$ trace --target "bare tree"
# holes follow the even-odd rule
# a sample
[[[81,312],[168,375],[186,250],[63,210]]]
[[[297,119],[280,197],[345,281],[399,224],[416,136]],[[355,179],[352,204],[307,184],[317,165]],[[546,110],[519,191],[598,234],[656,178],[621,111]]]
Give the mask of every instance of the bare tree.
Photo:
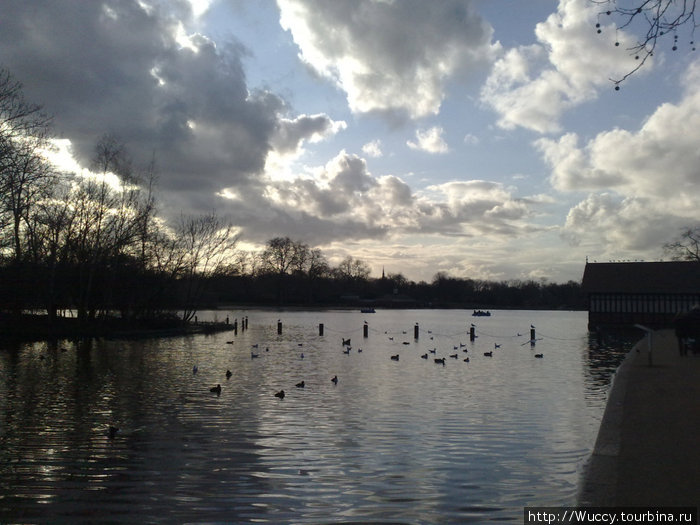
[[[74,190],[71,179],[67,176],[60,179],[54,187],[51,195],[38,201],[32,212],[28,223],[27,234],[34,258],[38,266],[43,264],[44,270],[42,277],[43,300],[51,322],[56,318],[59,300],[67,295],[65,290],[60,288],[65,287],[65,275],[60,275],[61,269],[65,269],[72,261],[71,250],[74,245],[75,223],[78,213],[73,204],[71,196]]]
[[[15,316],[21,315],[27,293],[31,288],[32,277],[30,269],[24,264],[26,241],[25,231],[28,226],[32,209],[36,202],[48,193],[53,180],[53,171],[43,152],[49,143],[49,130],[51,119],[44,114],[40,106],[29,103],[23,98],[22,85],[5,69],[0,69],[0,256],[9,255],[10,261],[5,280],[12,283],[10,306]]]
[[[299,276],[306,275],[313,260],[312,252],[308,246],[300,241],[294,241],[287,237],[276,237],[268,241],[265,250],[261,251],[260,258],[262,271],[277,275],[277,297],[278,301],[282,301],[285,290],[285,284],[290,274],[294,273]]]
[[[405,290],[408,286],[410,282],[402,273],[389,273],[386,277],[389,281],[393,283],[394,289],[399,290]]]
[[[182,217],[177,229],[177,238],[181,256],[180,260],[182,271],[181,278],[185,286],[185,293],[183,313],[183,320],[188,321],[194,318],[199,306],[208,278],[220,272],[233,252],[238,239],[233,226],[222,221],[214,212],[210,214],[191,218]]]
[[[337,275],[342,279],[350,281],[355,281],[366,280],[369,276],[371,271],[368,265],[363,261],[350,256],[348,256],[344,259],[343,259],[336,269]]]
[[[41,136],[49,128],[52,119],[44,113],[40,105],[27,102],[24,98],[22,84],[14,78],[8,70],[0,67],[0,117],[2,121],[2,138],[15,139],[30,136]],[[0,149],[8,144],[2,143]]]
[[[275,273],[280,276],[288,274],[294,266],[298,259],[297,255],[299,250],[295,242],[288,237],[276,237],[268,241],[265,249],[260,255],[262,265],[265,270]]]
[[[323,254],[320,249],[311,249],[309,257],[308,274],[311,281],[313,281],[326,276],[330,274],[330,266],[326,258]]]
[[[24,255],[22,228],[26,225],[33,205],[49,193],[54,180],[54,170],[46,159],[44,151],[49,145],[49,128],[51,119],[43,113],[40,106],[26,102],[23,96],[21,83],[15,80],[8,71],[0,68],[0,236],[2,244],[10,248],[14,262],[19,263]]]
[[[254,275],[256,270],[256,261],[257,259],[253,253],[244,251],[237,251],[234,255],[227,271],[229,275],[242,276],[247,274]]]
[[[292,262],[291,271],[298,275],[307,275],[312,259],[312,250],[308,245],[301,242],[294,242],[293,247]]]
[[[664,252],[670,256],[674,260],[700,261],[700,226],[696,226],[692,228],[688,227],[681,234],[677,240],[668,243],[664,245]]]
[[[44,156],[42,139],[31,136],[17,142],[5,158],[5,167],[0,175],[0,212],[5,217],[8,227],[5,232],[6,243],[11,247],[14,262],[18,264],[25,258],[25,248],[36,249],[36,246],[27,246],[26,242],[32,238],[25,234],[33,208],[42,200],[50,195],[56,180],[54,169]]]
[[[695,18],[696,0],[635,0],[631,1],[605,0],[589,0],[601,7],[596,27],[598,34],[602,32],[601,20],[608,16],[614,21],[618,29],[630,31],[638,36],[637,43],[628,49],[629,53],[638,61],[636,66],[621,77],[616,79],[611,79],[617,90],[622,82],[639,70],[657,49],[662,40],[673,40],[669,47],[673,51],[679,50],[679,34],[685,30],[688,39],[687,44],[692,51],[696,49],[694,41],[694,31],[697,26]],[[618,46],[619,42],[614,43]]]
[[[125,146],[112,137],[105,134],[97,143],[92,164],[94,175],[89,177],[75,177],[69,197],[75,213],[73,224],[75,229],[71,239],[69,254],[79,271],[75,289],[75,300],[80,320],[94,319],[99,309],[104,313],[113,306],[112,300],[117,281],[116,277],[119,265],[126,257],[135,257],[137,241],[141,232],[140,205],[140,190],[135,181]]]

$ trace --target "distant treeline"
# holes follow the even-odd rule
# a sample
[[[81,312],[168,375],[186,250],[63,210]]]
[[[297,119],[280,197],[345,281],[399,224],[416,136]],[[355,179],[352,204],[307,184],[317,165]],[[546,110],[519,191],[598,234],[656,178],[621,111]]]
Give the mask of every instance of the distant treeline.
[[[266,273],[255,275],[221,276],[212,278],[201,303],[211,305],[247,304],[253,305],[324,306],[373,306],[385,308],[454,308],[478,309],[499,308],[530,309],[585,309],[586,302],[579,283],[571,281],[564,284],[556,284],[530,280],[488,281],[452,277],[442,272],[435,275],[431,282],[411,282],[400,274],[390,274],[382,278],[367,277],[350,279],[336,274],[311,278],[304,274],[286,274],[282,276]]]
[[[580,309],[586,306],[579,282],[557,284],[531,280],[491,281],[457,278],[442,272],[437,273],[431,282],[413,282],[398,274],[389,274],[380,278],[370,277],[368,266],[361,260],[348,257],[336,267],[331,267],[321,252],[289,238],[276,238],[268,241],[266,249],[258,253],[237,252],[230,244],[219,244],[222,253],[208,253],[218,261],[206,267],[201,259],[185,249],[193,247],[175,235],[171,239],[173,253],[169,265],[156,266],[156,260],[143,259],[132,254],[103,252],[98,256],[71,257],[64,260],[41,258],[36,261],[26,260],[19,264],[11,259],[2,259],[0,267],[0,304],[5,312],[35,310],[57,317],[68,311],[88,323],[111,317],[136,320],[161,318],[174,310],[185,312],[180,319],[191,320],[199,309],[229,305],[292,306],[322,307],[343,306],[350,307],[417,308],[422,307],[483,309],[494,308],[561,309]],[[195,221],[201,233],[201,223],[215,223],[212,232],[220,231],[215,216]],[[69,253],[73,250],[63,245],[59,251]]]

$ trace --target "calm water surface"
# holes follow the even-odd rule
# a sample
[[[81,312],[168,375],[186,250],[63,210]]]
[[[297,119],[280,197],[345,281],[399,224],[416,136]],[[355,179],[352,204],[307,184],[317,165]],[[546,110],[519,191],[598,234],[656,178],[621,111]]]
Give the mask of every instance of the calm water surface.
[[[200,313],[199,320],[249,317],[247,331],[141,341],[92,341],[22,344],[0,347],[0,522],[85,523],[89,522],[328,523],[520,523],[524,505],[573,505],[581,471],[592,449],[603,412],[611,375],[624,351],[617,342],[600,346],[588,337],[586,312],[495,311],[490,318],[473,318],[470,312],[425,310],[360,312],[232,310]],[[478,338],[470,343],[467,330],[473,321]],[[536,326],[537,342],[529,344],[530,324]],[[341,340],[351,338],[351,351],[344,354]],[[107,433],[110,424],[121,429],[112,440]],[[434,363],[435,356],[447,358],[444,366]],[[208,390],[221,383],[220,396]],[[277,319],[283,321],[282,335],[277,334]],[[363,338],[363,322],[368,322],[368,338]],[[419,323],[419,339],[414,339],[414,324]],[[284,400],[273,396],[284,389]]]

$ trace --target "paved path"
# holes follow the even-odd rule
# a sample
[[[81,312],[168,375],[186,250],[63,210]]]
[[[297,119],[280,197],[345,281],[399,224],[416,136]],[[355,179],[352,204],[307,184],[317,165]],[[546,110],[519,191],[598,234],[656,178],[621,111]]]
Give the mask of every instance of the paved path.
[[[588,506],[700,506],[700,355],[680,356],[673,330],[660,330],[652,334],[651,355],[652,367],[649,364],[646,339],[635,346],[620,367],[616,374],[594,450],[581,486],[578,504]]]

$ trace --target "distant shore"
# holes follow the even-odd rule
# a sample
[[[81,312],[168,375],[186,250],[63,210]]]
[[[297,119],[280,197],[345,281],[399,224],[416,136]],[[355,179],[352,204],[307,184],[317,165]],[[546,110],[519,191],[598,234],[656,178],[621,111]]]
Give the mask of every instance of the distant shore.
[[[80,322],[77,318],[58,316],[51,320],[46,314],[23,314],[19,318],[3,312],[0,316],[0,340],[37,341],[46,340],[92,338],[138,338],[163,337],[220,332],[234,330],[233,323],[212,321],[186,322],[173,315],[149,319],[134,320],[115,317],[100,318],[86,322]],[[339,304],[335,305],[292,305],[223,304],[206,306],[202,311],[212,310],[219,311],[250,310],[285,311],[316,310],[333,310],[360,311],[360,307],[356,305]],[[450,306],[414,306],[388,309],[452,310],[463,309],[469,313],[488,308],[479,307],[475,308],[458,305]],[[499,310],[579,310],[566,308],[530,308],[497,306],[490,309],[494,311]]]
[[[0,340],[33,341],[63,339],[98,338],[131,339],[158,337],[166,337],[219,332],[233,330],[233,326],[223,322],[187,322],[174,318],[167,318],[144,320],[130,320],[111,317],[84,323],[75,318],[65,317],[58,317],[52,320],[46,315],[23,314],[18,318],[5,314],[0,316]]]

